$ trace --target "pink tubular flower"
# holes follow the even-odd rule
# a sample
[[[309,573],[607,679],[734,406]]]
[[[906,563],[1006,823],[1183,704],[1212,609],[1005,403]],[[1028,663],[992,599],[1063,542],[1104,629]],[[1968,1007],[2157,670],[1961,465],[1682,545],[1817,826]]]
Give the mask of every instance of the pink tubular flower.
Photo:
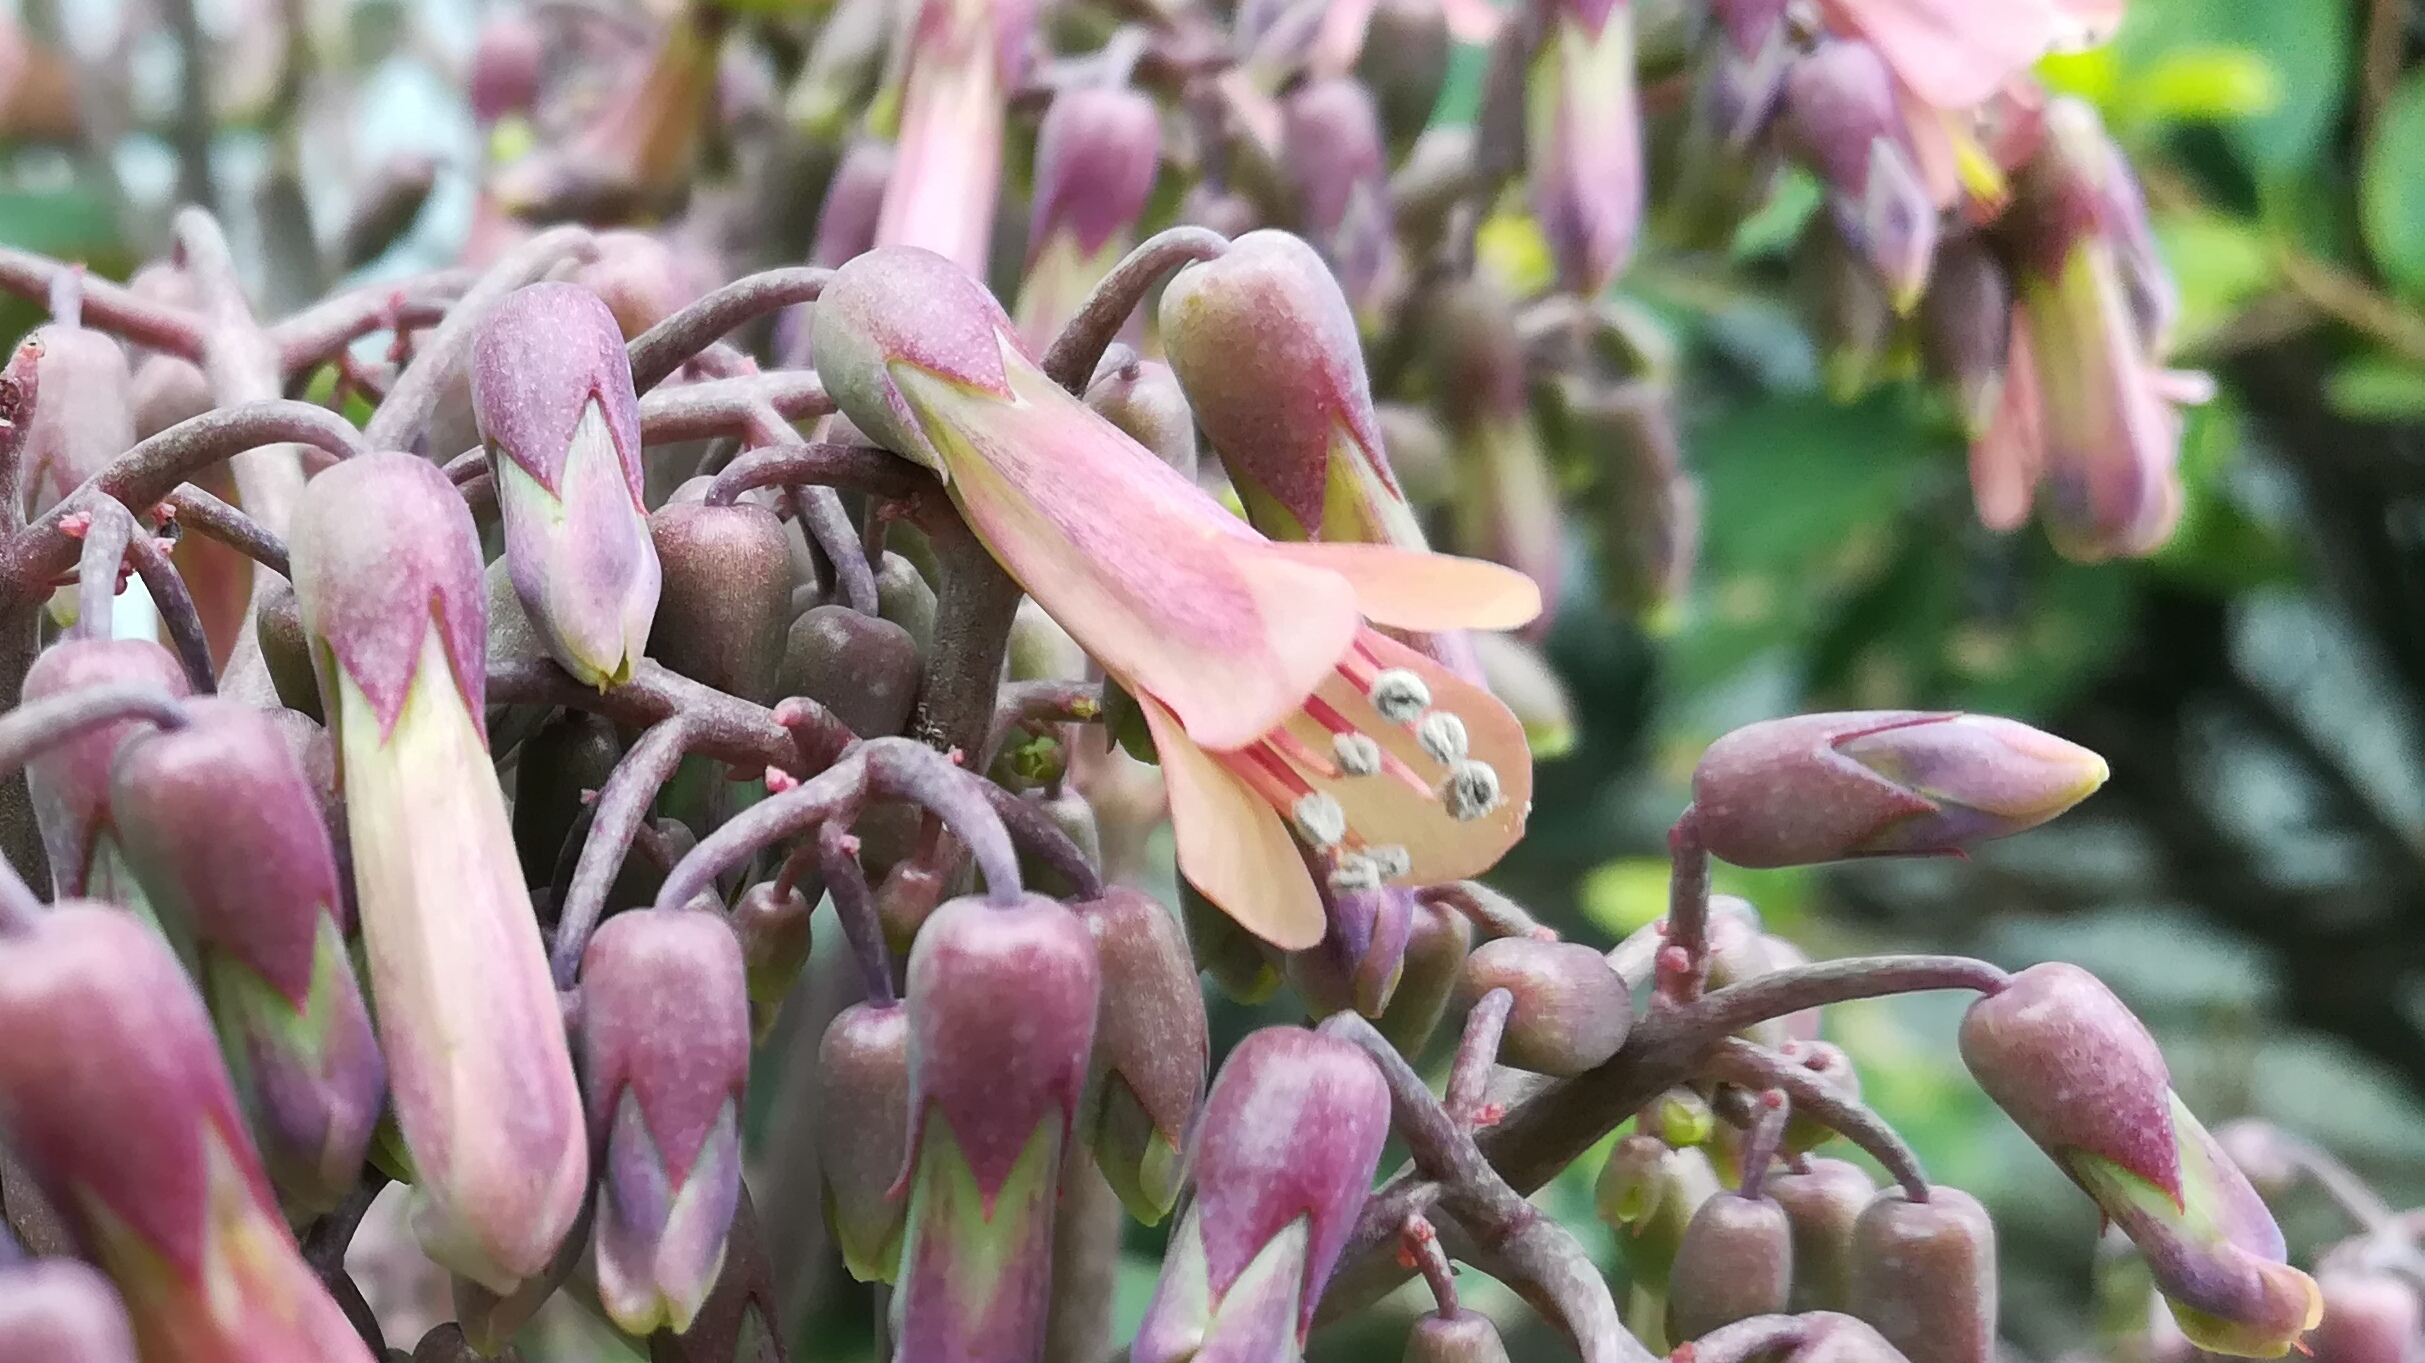
[[[1036,13],[1035,0],[923,0],[916,7],[902,101],[897,157],[880,209],[875,240],[878,244],[919,246],[937,251],[971,272],[984,270],[989,252],[1001,171],[1001,147],[1008,97],[1018,76]]]
[[[1527,97],[1526,138],[1531,205],[1551,246],[1562,287],[1595,296],[1622,270],[1632,251],[1644,204],[1642,136],[1635,73],[1633,17],[1629,0],[1558,0],[1541,8],[1549,22],[1531,66]]]
[[[1490,866],[1522,834],[1532,781],[1521,726],[1500,702],[1376,630],[1510,629],[1537,614],[1540,593],[1527,578],[1491,565],[1369,544],[1285,544],[1268,541],[1045,376],[993,299],[969,276],[928,251],[878,249],[840,269],[817,307],[815,349],[828,390],[862,432],[941,475],[964,518],[1005,568],[1142,707],[1161,757],[1183,872],[1208,898],[1272,944],[1299,950],[1321,940],[1323,909],[1291,824],[1337,887],[1464,878]]]
[[[1127,251],[1154,185],[1160,152],[1160,114],[1150,97],[1124,86],[1072,88],[1056,96],[1037,131],[1036,192],[1031,218],[1027,271],[1016,309],[1023,337],[1038,349],[1048,346],[1093,289]]]

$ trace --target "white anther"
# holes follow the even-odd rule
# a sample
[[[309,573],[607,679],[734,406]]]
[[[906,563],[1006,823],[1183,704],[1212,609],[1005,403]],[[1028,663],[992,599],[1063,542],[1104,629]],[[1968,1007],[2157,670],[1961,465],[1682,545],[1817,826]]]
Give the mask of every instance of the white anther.
[[[1469,821],[1486,816],[1497,808],[1502,800],[1501,786],[1495,769],[1485,762],[1467,760],[1456,763],[1443,788],[1442,796],[1445,807],[1454,820]]]
[[[1443,765],[1452,765],[1465,758],[1469,751],[1469,738],[1467,729],[1460,717],[1445,711],[1432,711],[1423,716],[1416,728],[1416,739],[1427,755]]]
[[[1377,774],[1382,768],[1383,755],[1379,744],[1369,736],[1359,733],[1341,733],[1333,736],[1333,756],[1342,774],[1348,777],[1363,777]]]
[[[1376,891],[1382,888],[1384,879],[1380,867],[1371,857],[1360,854],[1345,854],[1335,861],[1328,874],[1328,885],[1335,893],[1348,893]]]
[[[1375,866],[1382,879],[1393,880],[1404,876],[1412,871],[1411,853],[1404,845],[1388,844],[1367,847],[1366,856]]]
[[[1390,669],[1381,672],[1376,676],[1368,694],[1370,701],[1385,720],[1395,724],[1410,724],[1416,721],[1431,704],[1431,697],[1427,685],[1416,673],[1403,669]]]
[[[1292,808],[1291,817],[1298,836],[1309,845],[1318,848],[1334,847],[1344,839],[1348,826],[1347,815],[1338,800],[1326,794],[1314,792],[1299,797]]]

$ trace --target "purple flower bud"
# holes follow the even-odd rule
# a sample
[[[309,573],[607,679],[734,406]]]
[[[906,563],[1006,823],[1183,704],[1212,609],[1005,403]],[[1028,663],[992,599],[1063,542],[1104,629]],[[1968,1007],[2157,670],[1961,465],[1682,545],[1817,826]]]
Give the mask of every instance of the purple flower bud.
[[[1988,244],[1973,233],[1948,238],[1938,249],[1932,279],[1920,306],[1921,349],[1931,375],[1950,397],[1970,439],[1976,441],[1987,433],[2001,404],[2012,329],[2013,287]]]
[[[1938,230],[1937,207],[1921,174],[1897,100],[1893,74],[1875,47],[1854,39],[1828,39],[1796,62],[1786,78],[1786,108],[1797,143],[1829,190],[1831,209],[1837,225],[1878,273],[1897,312],[1908,312],[1918,300],[1927,278]]]
[[[1300,1353],[1323,1289],[1365,1202],[1390,1124],[1388,1088],[1368,1057],[1351,1044],[1298,1028],[1270,1027],[1247,1036],[1224,1063],[1207,1100],[1193,1155],[1196,1197],[1175,1232],[1132,1350],[1135,1363],[1290,1358]]]
[[[659,572],[644,505],[637,404],[619,327],[599,297],[576,283],[542,282],[517,290],[496,303],[482,323],[469,366],[472,400],[496,482],[509,571],[528,615],[560,663],[579,681],[602,688],[625,680],[645,647],[658,596]]]
[[[1550,245],[1564,289],[1595,297],[1617,276],[1631,254],[1644,203],[1643,151],[1636,78],[1631,0],[1560,0],[1544,7],[1550,19],[1529,68],[1525,138],[1531,206]]]
[[[340,753],[357,899],[395,1114],[413,1163],[417,1231],[432,1257],[502,1296],[547,1267],[580,1210],[588,1179],[587,1142],[563,1022],[483,731],[486,602],[477,534],[463,501],[432,462],[387,452],[351,458],[308,482],[293,521],[294,582],[321,672],[322,697]]]
[[[1855,1224],[1876,1193],[1876,1182],[1859,1166],[1840,1159],[1810,1158],[1804,1170],[1771,1172],[1765,1183],[1767,1194],[1784,1212],[1791,1229],[1793,1274],[1788,1311],[1842,1311],[1850,1306]]]
[[[126,867],[110,804],[110,767],[121,745],[151,725],[141,720],[127,720],[93,728],[72,740],[52,746],[27,763],[26,775],[57,897],[90,896],[140,909],[143,889]],[[22,695],[28,703],[96,685],[135,684],[154,686],[174,697],[186,697],[191,690],[180,665],[166,649],[148,640],[68,639],[56,643],[38,655],[26,674]]]
[[[283,1363],[371,1363],[359,1337],[301,1258],[247,1137],[203,1007],[168,948],[132,916],[106,905],[68,901],[21,933],[0,938],[0,1070],[0,1122],[54,1204],[68,1215],[85,1251],[118,1285],[145,1357]]]
[[[2034,827],[2057,816],[2100,787],[2108,773],[2103,759],[2085,749],[2007,718],[1964,714],[1878,711],[1804,715],[1756,723],[1728,733],[1706,751],[1694,775],[1694,810],[1701,834],[1713,854],[1745,867],[1779,867],[1865,856],[1944,853]]]
[[[1995,1356],[1997,1293],[1994,1229],[1984,1209],[1966,1193],[1942,1186],[1931,1189],[1928,1202],[1914,1203],[1897,1187],[1881,1192],[1855,1224],[1852,1254],[1851,1314],[1870,1324],[1913,1363],[1991,1363]]]
[[[331,1209],[354,1187],[387,1094],[385,1070],[347,948],[351,918],[320,804],[293,746],[268,715],[233,702],[207,698],[189,704],[187,725],[132,739],[121,751],[112,772],[111,800],[124,853],[156,909],[196,943],[200,980],[218,1025],[229,1068],[272,1182],[298,1223]]]
[[[1350,1008],[1368,1018],[1381,1018],[1392,999],[1404,967],[1414,908],[1413,892],[1402,887],[1387,886],[1371,890],[1323,890],[1328,929],[1322,942],[1307,950],[1288,955],[1290,978],[1316,1018]]]
[[[1115,345],[1107,352],[1085,394],[1085,404],[1179,472],[1193,479],[1198,465],[1195,418],[1173,369],[1159,362],[1142,360],[1124,346]]]
[[[821,703],[863,739],[902,733],[910,716],[923,678],[923,663],[916,642],[906,627],[835,604],[814,607],[790,623],[778,688],[783,696],[803,696]]]
[[[663,579],[656,620],[649,636],[649,653],[670,670],[762,705],[773,701],[789,625],[792,581],[787,538],[782,523],[767,508],[747,503],[720,506],[674,502],[648,518]]]
[[[468,83],[469,98],[475,120],[485,127],[510,114],[530,110],[538,95],[547,39],[534,15],[517,10],[497,13],[483,24],[476,41]]]
[[[1603,1063],[1621,1047],[1632,1024],[1632,1003],[1626,985],[1600,952],[1584,944],[1511,937],[1485,942],[1466,961],[1461,992],[1470,1003],[1495,988],[1508,988],[1515,997],[1500,1051],[1503,1064],[1556,1076],[1574,1076]]]
[[[1450,1316],[1428,1314],[1418,1320],[1409,1335],[1403,1363],[1508,1363],[1509,1355],[1497,1329],[1489,1318],[1469,1310]]]
[[[1208,1025],[1197,973],[1176,917],[1150,896],[1133,889],[1111,885],[1099,899],[1078,904],[1074,910],[1093,936],[1102,973],[1094,1061],[1099,1090],[1093,1130],[1087,1133],[1105,1176],[1131,1214],[1150,1226],[1167,1215],[1181,1188],[1184,1152],[1203,1099],[1209,1059]]]
[[[45,513],[135,443],[131,371],[122,345],[106,332],[54,325],[40,328],[22,344],[40,349],[35,365],[36,400],[24,434],[21,454],[20,495],[29,518]]]
[[[1257,528],[1276,538],[1363,541],[1418,547],[1424,542],[1382,447],[1352,308],[1318,254],[1301,239],[1275,230],[1238,236],[1224,256],[1189,266],[1173,277],[1158,307],[1169,362]]]
[[[893,1318],[900,1363],[1013,1363],[1039,1355],[1046,1325],[1054,1208],[1061,1162],[1086,1084],[1101,984],[1096,948],[1085,924],[1054,901],[1029,895],[1006,907],[972,897],[939,908],[919,933],[908,966],[910,1121],[909,1203]]]
[[[717,1278],[740,1189],[740,1102],[749,1067],[750,1033],[743,959],[732,933],[715,914],[641,909],[616,915],[599,927],[584,953],[580,979],[582,1057],[592,1142],[604,1150],[595,1249],[600,1297],[611,1320],[629,1334],[687,1330]]]
[[[571,283],[596,295],[608,307],[624,340],[631,340],[699,297],[703,291],[698,272],[679,252],[655,235],[631,230],[599,232],[594,239],[599,254],[574,272]]]
[[[2395,1274],[2328,1268],[2321,1270],[2318,1281],[2323,1303],[2323,1317],[2301,1347],[2318,1363],[2406,1363],[2415,1355],[2418,1340],[2425,1335],[2425,1317],[2416,1290]]]
[[[1027,273],[1014,312],[1022,337],[1041,352],[1073,317],[1089,293],[1128,248],[1153,186],[1160,154],[1160,114],[1151,97],[1125,86],[1082,86],[1056,94],[1038,128],[1035,157],[1035,189],[1028,241]]]
[[[209,411],[215,404],[207,376],[193,363],[172,355],[152,354],[136,367],[128,400],[134,412],[133,438],[141,441],[180,422]]]
[[[861,1281],[893,1281],[899,1269],[905,1203],[892,1193],[907,1160],[909,1110],[908,1012],[901,1006],[858,1003],[845,1008],[828,1026],[820,1043],[818,1067],[820,1101],[816,1109],[817,1158],[827,1217],[850,1273]]]
[[[1403,1055],[1417,1055],[1437,1028],[1463,976],[1463,968],[1472,944],[1472,923],[1452,906],[1416,899],[1409,914],[1408,937],[1396,988],[1374,1026]]]
[[[1694,1214],[1683,1235],[1671,1275],[1666,1322],[1669,1335],[1680,1340],[1697,1338],[1737,1320],[1785,1311],[1795,1269],[1792,1230],[1785,1211],[1773,1200],[1725,1192],[1706,1200]]]
[[[775,881],[761,881],[745,889],[731,913],[732,932],[739,941],[748,981],[748,996],[753,1004],[769,1008],[780,1005],[806,965],[812,952],[811,922],[814,905],[796,887],[778,893]]]
[[[1961,1029],[1963,1059],[1981,1086],[2139,1248],[2187,1337],[2204,1349],[2276,1357],[2315,1324],[2322,1305],[2315,1282],[2287,1264],[2282,1234],[2250,1183],[2172,1091],[2162,1057],[2143,1025],[2092,974],[2057,961],[2020,972],[2005,988],[1972,1004]]]
[[[125,1309],[108,1281],[88,1265],[72,1259],[49,1259],[0,1268],[0,1358],[35,1363],[136,1363],[135,1343]]]
[[[1389,303],[1397,285],[1398,264],[1389,186],[1389,159],[1374,98],[1360,81],[1343,75],[1311,80],[1290,93],[1284,101],[1283,155],[1307,238],[1322,245],[1345,294],[1359,315],[1375,316]]]

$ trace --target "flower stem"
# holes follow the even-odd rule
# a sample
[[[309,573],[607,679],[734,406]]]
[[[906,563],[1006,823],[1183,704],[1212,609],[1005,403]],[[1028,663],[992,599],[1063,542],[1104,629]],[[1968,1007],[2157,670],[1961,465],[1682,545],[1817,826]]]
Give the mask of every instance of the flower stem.
[[[1429,1219],[1419,1212],[1407,1214],[1400,1233],[1401,1249],[1425,1280],[1433,1296],[1439,1317],[1452,1319],[1463,1313],[1454,1281],[1454,1269],[1439,1242],[1438,1234]]]
[[[998,904],[1014,904],[1024,892],[1014,845],[993,805],[978,791],[990,783],[958,766],[933,749],[907,739],[879,738],[861,745],[870,799],[908,800],[940,818],[953,834],[968,846],[985,880],[988,898]]]
[[[1104,889],[1100,874],[1073,840],[1036,805],[990,781],[979,781],[979,787],[1015,845],[1034,856],[1074,887],[1070,898],[1080,902],[1100,897]]]
[[[120,505],[105,498],[77,498],[84,523],[77,565],[77,619],[68,637],[84,639],[107,639],[112,636],[113,608],[121,566],[134,531],[131,515]]]
[[[1503,987],[1490,989],[1469,1011],[1448,1079],[1445,1105],[1450,1117],[1463,1129],[1470,1132],[1478,1125],[1490,1072],[1496,1061],[1514,999],[1511,990]]]
[[[635,390],[645,395],[704,348],[753,319],[798,304],[816,301],[832,274],[828,269],[802,266],[776,268],[743,277],[709,293],[663,319],[631,341],[627,349]]]
[[[441,398],[462,370],[478,328],[493,304],[516,288],[545,277],[556,265],[568,259],[591,260],[596,254],[595,242],[585,227],[561,226],[542,231],[505,253],[460,298],[397,377],[387,396],[365,425],[361,437],[370,449],[409,450],[420,440]]]
[[[1228,239],[1202,227],[1178,226],[1159,232],[1134,248],[1102,279],[1041,359],[1045,374],[1070,393],[1083,393],[1102,355],[1154,283],[1173,270],[1190,263],[1217,258],[1229,249]]]
[[[836,908],[837,918],[861,972],[866,1000],[877,1007],[893,1006],[897,1001],[889,950],[873,894],[856,853],[856,840],[850,837],[841,819],[821,823],[816,833],[816,859]]]
[[[795,441],[791,443],[762,445],[740,455],[718,472],[703,495],[707,505],[730,506],[746,492],[763,487],[807,484],[905,500],[935,486],[931,477],[902,459],[873,447]]]
[[[1783,1092],[1797,1112],[1821,1123],[1875,1158],[1915,1202],[1928,1202],[1930,1185],[1914,1152],[1882,1117],[1856,1100],[1849,1100],[1804,1068],[1764,1047],[1734,1036],[1722,1042],[1710,1068],[1731,1083]],[[1752,1175],[1747,1163],[1745,1176],[1747,1184]]]
[[[603,914],[607,898],[629,852],[634,837],[652,802],[686,755],[697,727],[687,714],[679,712],[649,728],[620,759],[591,804],[592,823],[560,908],[551,962],[558,991],[572,990],[588,941]],[[687,896],[672,905],[677,908],[687,902]]]
[[[179,527],[192,530],[238,551],[282,578],[292,578],[289,550],[284,540],[236,507],[192,483],[181,483],[163,500]]]
[[[217,691],[210,644],[196,604],[189,587],[159,543],[147,533],[137,532],[129,538],[125,552],[152,599],[193,691],[204,696]]]
[[[1683,969],[1671,979],[1663,978],[1661,984],[1672,993],[1671,1002],[1689,1003],[1698,998],[1706,978],[1708,941],[1707,929],[1710,859],[1701,835],[1696,810],[1689,804],[1668,834],[1672,865],[1666,939],[1669,945],[1682,952]]]

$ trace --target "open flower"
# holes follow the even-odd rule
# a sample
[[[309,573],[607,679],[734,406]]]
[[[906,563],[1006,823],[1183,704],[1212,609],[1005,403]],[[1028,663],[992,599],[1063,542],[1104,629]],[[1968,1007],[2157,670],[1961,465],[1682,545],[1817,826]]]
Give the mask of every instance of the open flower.
[[[1522,834],[1531,776],[1522,727],[1501,703],[1373,627],[1428,631],[1516,627],[1537,613],[1540,593],[1525,577],[1491,565],[1369,544],[1285,544],[1268,541],[1045,376],[983,286],[939,256],[912,249],[877,249],[840,269],[819,304],[814,345],[828,390],[861,431],[941,475],[964,518],[1014,579],[1140,704],[1161,757],[1183,873],[1213,902],[1273,944],[1299,950],[1321,940],[1323,908],[1291,826],[1334,886],[1458,879],[1486,869]]]

